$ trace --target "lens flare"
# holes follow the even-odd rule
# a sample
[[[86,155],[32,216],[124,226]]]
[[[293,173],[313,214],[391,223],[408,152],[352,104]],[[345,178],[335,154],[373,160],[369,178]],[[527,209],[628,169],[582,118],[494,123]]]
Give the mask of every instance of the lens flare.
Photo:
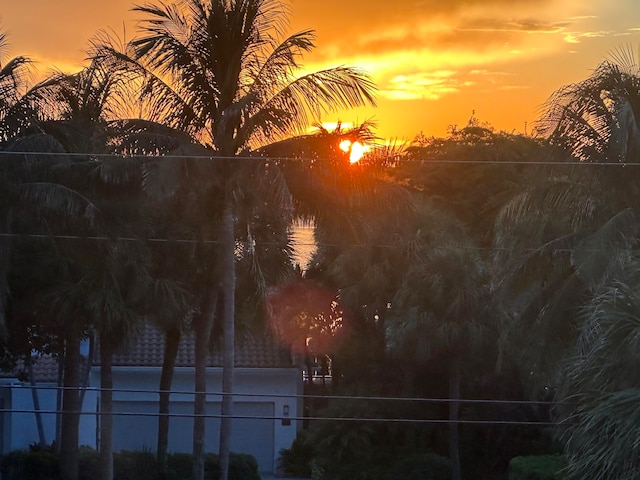
[[[339,145],[340,149],[345,152],[349,152],[349,151],[351,147],[352,143],[350,140],[346,139],[342,141],[341,141]]]
[[[365,153],[368,149],[365,145],[363,145],[359,142],[355,141],[351,146],[350,159],[350,163],[356,163],[363,157]]]
[[[364,145],[357,141],[353,142],[347,139],[341,141],[339,145],[340,149],[345,152],[350,154],[349,160],[351,164],[357,163],[364,155],[367,151],[371,150],[369,146]]]

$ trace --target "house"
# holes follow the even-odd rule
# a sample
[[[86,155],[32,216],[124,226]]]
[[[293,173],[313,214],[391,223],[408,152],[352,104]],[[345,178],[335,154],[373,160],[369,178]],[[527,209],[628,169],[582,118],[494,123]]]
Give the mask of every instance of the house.
[[[236,349],[236,358],[233,432],[231,446],[232,451],[251,454],[255,457],[262,472],[273,472],[281,449],[290,447],[301,425],[297,418],[302,416],[302,375],[300,367],[295,363],[290,352],[267,337],[246,341]],[[164,334],[148,323],[133,344],[113,358],[114,406],[114,450],[146,449],[155,451],[157,431],[158,388],[163,358]],[[194,368],[194,343],[192,335],[186,335],[181,342],[176,362],[171,394],[169,452],[191,452],[192,446]],[[34,412],[33,390],[28,382],[22,382],[15,378],[4,378],[0,384],[0,405],[4,406],[0,420],[2,452],[22,448],[38,441],[38,432]],[[222,358],[220,352],[209,355],[207,370],[207,389],[206,452],[218,452],[221,398]],[[47,442],[54,438],[55,424],[57,369],[51,369],[52,359],[42,359],[35,363],[35,371],[42,421]],[[99,430],[100,364],[95,362],[89,372],[89,386],[84,397],[80,427],[80,444],[97,448]]]

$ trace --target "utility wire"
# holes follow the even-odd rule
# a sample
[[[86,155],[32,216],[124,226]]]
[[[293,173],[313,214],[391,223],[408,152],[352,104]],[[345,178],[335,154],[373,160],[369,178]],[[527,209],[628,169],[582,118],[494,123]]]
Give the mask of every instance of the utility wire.
[[[458,402],[464,404],[490,404],[523,405],[575,405],[575,403],[546,401],[524,400],[475,399],[459,399],[416,397],[361,396],[343,395],[322,395],[292,394],[250,393],[232,392],[233,397],[257,397],[305,399],[340,400],[379,401],[404,402],[433,403],[447,403]],[[21,387],[27,389],[35,388],[39,390],[87,390],[100,392],[107,391],[115,393],[156,394],[167,393],[177,395],[193,395],[197,393],[204,393],[208,396],[221,396],[230,394],[219,391],[212,391],[200,392],[180,390],[139,389],[125,388],[114,388],[110,389],[90,386],[86,387],[41,386],[19,385],[0,385],[0,389]]]
[[[8,156],[12,155],[25,156],[78,157],[84,158],[88,157],[98,159],[143,159],[150,160],[165,159],[188,160],[203,160],[212,161],[221,160],[246,161],[253,160],[284,162],[308,162],[326,161],[326,158],[302,157],[286,157],[252,156],[248,155],[238,156],[196,155],[177,155],[113,154],[50,152],[0,151],[0,156]],[[584,166],[627,167],[640,166],[640,162],[590,162],[577,160],[573,161],[559,161],[493,160],[464,159],[454,160],[443,160],[412,158],[404,158],[400,160],[391,160],[393,164],[412,163],[436,164],[487,165],[556,166]],[[359,164],[353,164],[356,168]]]
[[[0,238],[24,238],[47,239],[78,240],[111,241],[136,242],[165,243],[200,244],[212,244],[219,245],[224,243],[220,240],[209,240],[159,238],[143,237],[139,238],[131,237],[117,237],[86,235],[36,234],[6,233],[0,233]],[[331,243],[297,242],[293,241],[296,246],[316,247],[357,248],[364,248],[375,247],[393,249],[407,248],[403,245],[398,245],[374,243]],[[487,247],[454,245],[440,246],[430,246],[430,249],[441,250],[497,251],[541,252],[541,248],[503,247]],[[281,247],[281,243],[275,242],[253,241],[236,241],[236,243],[264,246]],[[549,250],[555,253],[571,253],[575,250],[568,248],[554,248]],[[582,248],[580,252],[598,253],[606,250],[595,248],[586,249]]]
[[[474,420],[422,419],[400,418],[360,417],[310,417],[243,415],[235,414],[231,415],[211,414],[177,413],[139,412],[114,412],[106,413],[98,411],[94,412],[84,411],[67,412],[62,410],[56,410],[10,409],[0,409],[0,413],[33,414],[37,413],[45,415],[72,413],[80,415],[115,416],[192,418],[202,418],[217,419],[226,418],[252,420],[268,420],[272,421],[281,420],[310,421],[349,422],[394,423],[443,424],[507,425],[554,426],[559,423],[544,421],[491,420]]]

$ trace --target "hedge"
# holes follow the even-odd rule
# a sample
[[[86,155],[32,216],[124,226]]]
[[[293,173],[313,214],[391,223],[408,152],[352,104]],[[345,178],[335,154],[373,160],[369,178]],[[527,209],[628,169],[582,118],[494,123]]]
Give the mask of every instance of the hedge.
[[[567,462],[563,455],[557,454],[553,455],[544,455],[520,456],[512,458],[509,464],[509,480],[561,480],[565,478],[564,470],[567,466]]]
[[[114,480],[189,480],[192,475],[192,458],[191,454],[176,453],[168,455],[166,474],[161,471],[154,454],[148,451],[122,451],[114,454]],[[14,451],[0,456],[0,479],[5,480],[60,480],[60,474],[58,456],[51,450],[39,451]],[[251,455],[231,453],[229,470],[229,480],[260,480],[257,462]],[[83,447],[80,453],[79,480],[94,480],[100,476],[99,455],[97,451]],[[205,458],[205,480],[219,480],[219,460],[217,455],[207,454]]]

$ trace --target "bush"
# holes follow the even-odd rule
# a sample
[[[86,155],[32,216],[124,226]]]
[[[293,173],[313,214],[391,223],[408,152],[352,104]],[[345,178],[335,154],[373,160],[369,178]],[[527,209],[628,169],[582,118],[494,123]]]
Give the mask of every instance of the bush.
[[[397,480],[411,479],[418,480],[450,480],[452,468],[450,459],[433,453],[427,453],[425,454],[415,454],[401,459],[395,463],[391,477],[392,479]]]
[[[34,480],[56,480],[60,478],[60,474],[59,463],[57,455],[53,452],[44,450],[46,451],[30,452],[25,461],[23,474],[25,479]]]
[[[0,477],[4,480],[21,480],[25,479],[34,480],[60,480],[60,474],[58,460],[57,456],[53,452],[46,450],[40,451],[14,451],[2,456],[0,462]]]
[[[567,466],[567,462],[563,455],[555,454],[557,455],[546,455],[524,456],[514,457],[509,464],[509,480],[561,480],[565,478],[564,470]]]
[[[229,468],[229,480],[260,480],[260,476],[258,472],[258,466],[254,457],[250,455],[231,453]],[[205,480],[219,480],[219,459],[218,455],[212,454],[207,454],[204,459],[205,475]]]
[[[193,460],[192,455],[184,453],[176,453],[168,455],[166,476],[161,470],[153,453],[149,451],[122,451],[114,454],[114,480],[189,480],[192,475]],[[58,457],[53,451],[42,451],[14,451],[0,457],[0,479],[5,480],[60,480]],[[260,480],[257,462],[252,455],[231,453],[229,470],[229,480]],[[94,480],[100,477],[99,452],[88,448],[81,448],[79,464],[79,480]],[[217,480],[219,476],[219,460],[217,455],[207,454],[205,458],[205,480]]]
[[[24,478],[24,468],[25,460],[28,454],[26,451],[12,451],[2,456],[0,460],[0,477],[4,480],[20,480]]]
[[[97,451],[87,447],[81,447],[80,451],[79,468],[79,480],[92,480],[100,478],[100,472],[99,455]]]
[[[333,463],[318,463],[316,458],[312,462],[312,473],[311,478],[317,480],[451,480],[451,463],[449,459],[432,452],[426,453],[404,452],[386,452],[382,450],[377,450],[368,458],[355,459],[351,461],[340,460]]]
[[[114,480],[156,480],[160,479],[162,474],[154,454],[149,451],[123,451],[119,452],[114,455]]]
[[[290,449],[282,449],[279,455],[277,467],[278,473],[288,477],[302,477],[311,478],[311,461],[313,457],[313,449],[311,443],[306,441],[304,436],[299,436],[292,444]]]
[[[191,454],[185,453],[172,453],[167,456],[167,478],[171,480],[189,480],[192,478],[193,462],[193,458]]]
[[[258,472],[258,463],[252,455],[231,453],[229,472],[229,480],[260,480],[260,476]]]

